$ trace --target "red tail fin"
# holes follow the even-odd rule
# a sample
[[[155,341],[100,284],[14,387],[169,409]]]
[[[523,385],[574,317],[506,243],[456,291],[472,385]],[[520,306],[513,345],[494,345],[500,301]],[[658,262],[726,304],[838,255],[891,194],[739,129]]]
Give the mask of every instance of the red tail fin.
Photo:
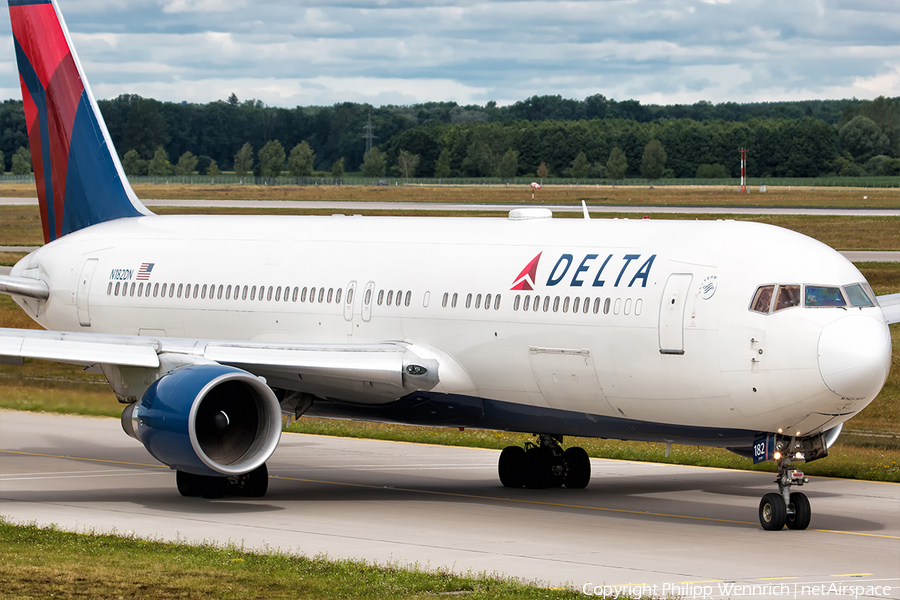
[[[93,224],[117,218],[150,214],[136,197],[125,176],[96,103],[90,91],[61,16],[53,0],[8,0],[36,185],[39,199],[45,242]]]

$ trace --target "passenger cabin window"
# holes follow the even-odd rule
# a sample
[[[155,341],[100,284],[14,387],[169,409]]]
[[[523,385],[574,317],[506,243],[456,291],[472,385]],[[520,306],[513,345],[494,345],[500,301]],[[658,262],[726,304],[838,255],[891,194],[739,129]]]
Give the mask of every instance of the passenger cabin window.
[[[846,306],[846,302],[839,287],[814,286],[808,285],[805,288],[804,302],[806,307],[839,307]]]

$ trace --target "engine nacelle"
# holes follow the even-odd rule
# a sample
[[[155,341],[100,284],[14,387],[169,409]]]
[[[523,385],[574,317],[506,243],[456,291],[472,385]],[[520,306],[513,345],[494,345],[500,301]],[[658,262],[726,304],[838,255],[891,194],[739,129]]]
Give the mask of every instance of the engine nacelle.
[[[150,454],[169,467],[197,475],[239,475],[250,472],[265,463],[277,447],[282,429],[281,408],[273,392],[261,379],[241,369],[217,364],[205,364],[184,367],[166,374],[151,385],[139,401],[129,405],[122,414],[123,429],[130,435],[141,441]]]

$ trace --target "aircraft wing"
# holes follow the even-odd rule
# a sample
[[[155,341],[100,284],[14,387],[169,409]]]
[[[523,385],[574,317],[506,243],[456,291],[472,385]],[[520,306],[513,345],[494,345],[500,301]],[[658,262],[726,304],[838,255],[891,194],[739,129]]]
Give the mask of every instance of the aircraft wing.
[[[900,322],[900,293],[894,294],[878,296],[877,299],[878,303],[882,309],[886,320],[888,324],[894,324]]]
[[[191,362],[214,363],[236,366],[255,374],[290,373],[294,379],[308,377],[349,383],[396,389],[396,398],[413,389],[432,389],[437,383],[438,364],[434,359],[417,355],[412,345],[402,342],[347,345],[237,342],[227,341],[15,329],[0,329],[0,356],[9,357],[33,358],[88,366],[101,364],[122,367],[141,367],[152,370],[164,368],[160,375],[165,374],[167,364],[183,365]]]

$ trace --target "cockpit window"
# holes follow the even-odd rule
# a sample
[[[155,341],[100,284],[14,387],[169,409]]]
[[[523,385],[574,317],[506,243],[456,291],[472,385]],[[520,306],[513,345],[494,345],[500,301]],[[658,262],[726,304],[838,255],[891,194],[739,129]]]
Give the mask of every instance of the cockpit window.
[[[805,285],[805,306],[810,307],[839,307],[846,306],[846,302],[839,287],[832,287]]]
[[[779,285],[774,310],[776,312],[788,308],[800,305],[800,285]]]
[[[874,306],[873,300],[867,295],[866,291],[861,284],[852,284],[854,285],[845,286],[844,289],[852,306],[859,307],[869,307]]]
[[[770,309],[775,285],[767,285],[765,286],[761,286],[757,289],[751,304],[750,310],[768,315]]]

